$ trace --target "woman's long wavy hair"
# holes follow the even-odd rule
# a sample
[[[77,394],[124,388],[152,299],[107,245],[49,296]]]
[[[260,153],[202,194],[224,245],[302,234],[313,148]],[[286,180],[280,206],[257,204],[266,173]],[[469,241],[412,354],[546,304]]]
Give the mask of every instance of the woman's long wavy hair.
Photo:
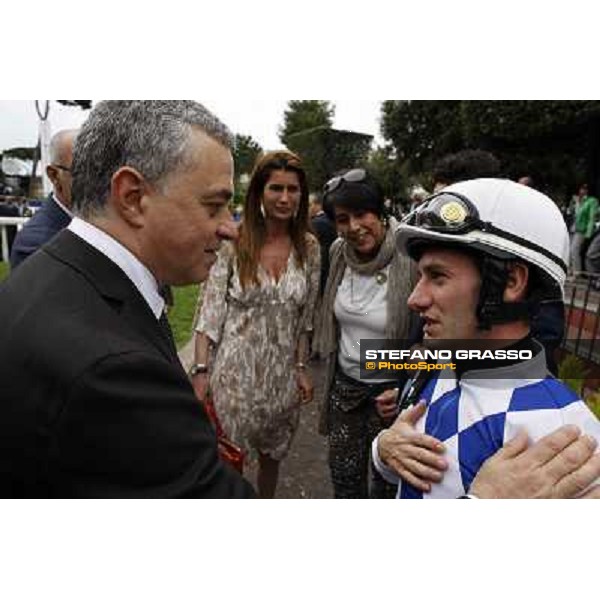
[[[265,242],[266,232],[265,218],[261,209],[263,194],[266,185],[273,171],[282,170],[296,173],[300,184],[301,195],[297,213],[289,222],[289,231],[297,264],[302,267],[305,263],[307,254],[307,233],[309,229],[308,213],[309,195],[307,178],[299,157],[289,151],[276,151],[264,154],[258,158],[253,171],[245,198],[243,216],[236,249],[241,287],[245,289],[252,284],[259,285],[257,273],[261,250]]]

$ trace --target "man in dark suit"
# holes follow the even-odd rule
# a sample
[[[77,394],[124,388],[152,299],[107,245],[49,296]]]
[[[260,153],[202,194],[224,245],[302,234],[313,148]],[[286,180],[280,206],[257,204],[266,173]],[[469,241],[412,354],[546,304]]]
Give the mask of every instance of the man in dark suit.
[[[323,205],[322,200],[319,196],[311,195],[309,208],[311,220],[311,226],[316,235],[320,245],[321,255],[320,295],[323,293],[329,272],[329,251],[332,244],[337,238],[337,233],[335,225],[323,209]]]
[[[242,477],[218,458],[215,434],[180,363],[164,317],[164,301],[158,291],[161,284],[183,285],[205,280],[222,239],[232,239],[237,234],[227,207],[233,191],[232,135],[227,128],[202,106],[192,101],[116,101],[97,104],[76,139],[73,161],[73,208],[75,216],[70,225],[15,271],[0,287],[0,497],[253,497],[253,489]]]
[[[52,183],[54,191],[50,194],[44,204],[16,235],[10,257],[10,264],[12,271],[27,258],[69,224],[72,218],[71,207],[72,203],[71,196],[71,167],[74,141],[78,130],[63,130],[54,135],[50,143],[50,163],[46,169],[47,176]]]

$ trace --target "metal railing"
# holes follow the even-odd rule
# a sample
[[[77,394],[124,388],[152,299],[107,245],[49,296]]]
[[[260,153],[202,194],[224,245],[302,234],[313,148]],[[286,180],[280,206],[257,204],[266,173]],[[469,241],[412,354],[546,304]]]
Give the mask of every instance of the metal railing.
[[[565,289],[565,333],[562,348],[571,354],[600,365],[600,343],[598,339],[600,332],[600,274],[588,273],[580,273],[575,279],[567,282]]]

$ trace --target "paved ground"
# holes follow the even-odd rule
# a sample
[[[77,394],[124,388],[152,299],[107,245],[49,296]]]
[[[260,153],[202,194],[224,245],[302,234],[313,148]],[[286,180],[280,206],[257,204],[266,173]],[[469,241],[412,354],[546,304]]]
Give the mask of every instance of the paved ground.
[[[276,497],[289,499],[312,498],[332,498],[332,491],[329,479],[326,458],[326,446],[325,439],[317,433],[318,412],[317,403],[313,402],[302,409],[300,425],[288,456],[282,463],[278,488]],[[191,342],[181,350],[179,354],[184,366],[188,369],[193,359],[193,352]],[[322,393],[319,384],[322,375],[322,368],[314,368],[313,377],[317,387],[315,395]],[[250,464],[245,473],[246,477],[255,485],[256,466]]]

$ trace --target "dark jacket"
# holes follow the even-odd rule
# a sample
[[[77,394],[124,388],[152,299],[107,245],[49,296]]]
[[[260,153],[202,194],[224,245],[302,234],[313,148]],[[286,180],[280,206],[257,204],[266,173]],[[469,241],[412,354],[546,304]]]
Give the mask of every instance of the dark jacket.
[[[165,334],[141,294],[116,264],[68,230],[61,232],[0,285],[0,379],[0,497],[204,497],[208,498],[251,497],[254,491],[242,477],[218,459],[215,434],[178,359],[172,340]]]
[[[555,353],[562,343],[564,338],[565,322],[565,307],[562,300],[545,301],[540,304],[539,308],[532,317],[530,325],[531,332],[531,336],[538,340],[544,347],[546,356],[546,360],[548,369],[553,375],[558,376],[558,366],[556,362]]]
[[[56,202],[53,194],[50,194],[42,206],[27,222],[24,226],[17,234],[14,241],[10,257],[10,265],[13,270],[32,254],[39,248],[51,239],[60,231],[69,225],[71,218]]]
[[[324,211],[312,218],[311,223],[312,228],[315,233],[320,245],[321,251],[321,264],[320,287],[320,294],[323,294],[329,271],[329,251],[332,244],[337,238],[336,227]]]

